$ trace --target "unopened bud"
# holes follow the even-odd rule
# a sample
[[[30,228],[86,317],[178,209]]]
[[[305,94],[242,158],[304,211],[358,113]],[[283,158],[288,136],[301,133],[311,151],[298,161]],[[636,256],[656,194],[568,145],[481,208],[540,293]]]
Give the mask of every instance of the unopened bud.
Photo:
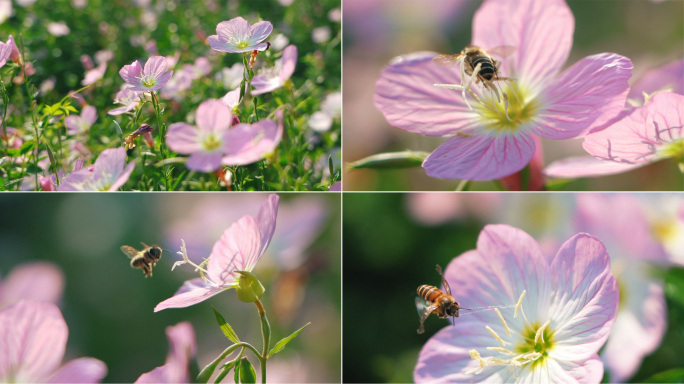
[[[238,284],[237,291],[238,299],[244,302],[253,302],[257,300],[262,296],[265,291],[265,289],[255,275],[249,272],[245,271],[235,271],[241,275],[238,280]]]

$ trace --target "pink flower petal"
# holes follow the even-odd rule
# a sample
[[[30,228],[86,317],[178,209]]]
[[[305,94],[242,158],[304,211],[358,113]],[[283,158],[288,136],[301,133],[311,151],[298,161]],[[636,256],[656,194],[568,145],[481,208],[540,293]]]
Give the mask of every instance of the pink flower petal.
[[[170,149],[181,154],[191,154],[201,150],[198,141],[198,133],[195,127],[186,123],[174,123],[169,126],[166,138],[166,142]]]
[[[627,172],[645,165],[647,163],[637,164],[617,163],[619,162],[601,160],[590,156],[576,156],[553,162],[544,169],[544,174],[551,177],[562,178],[572,178],[597,177]]]
[[[258,220],[251,216],[244,216],[237,222],[233,224],[225,231],[220,239],[214,246],[209,259],[208,272],[209,279],[215,283],[225,286],[235,284],[239,275],[233,271],[250,271],[254,266],[261,255],[261,251],[263,239]]]
[[[219,132],[226,130],[230,127],[232,119],[231,109],[219,100],[213,99],[202,102],[199,106],[196,112],[196,121],[197,127],[201,130]]]
[[[458,135],[451,138],[437,148],[423,163],[423,167],[429,176],[439,178],[450,178],[470,180],[489,180],[504,177],[523,169],[530,161],[535,151],[534,137],[528,133],[509,134],[500,133],[495,136],[487,134],[478,134],[471,136]]]
[[[5,44],[7,43],[0,42],[0,67],[3,67],[12,54],[12,46],[9,44]]]
[[[260,42],[267,38],[271,34],[273,27],[271,23],[267,21],[260,21],[251,26],[250,31],[251,35],[251,39],[256,42]]]
[[[281,61],[281,66],[280,79],[282,83],[291,77],[294,72],[296,66],[297,60],[297,47],[294,45],[288,45],[283,51]]]
[[[617,244],[623,252],[619,255],[613,255],[614,259],[618,257],[629,259],[657,262],[666,262],[667,256],[662,245],[653,238],[652,231],[642,204],[635,196],[626,194],[607,195],[601,194],[576,194],[575,227],[581,231],[593,234],[607,243],[612,242]]]
[[[531,191],[540,191],[544,189],[545,183],[542,170],[544,164],[543,153],[543,148],[541,140],[538,136],[533,136],[536,148],[533,156],[528,165],[528,173],[526,185],[523,186],[523,172],[522,170],[498,180],[508,191],[521,191],[524,186],[526,190]]]
[[[86,105],[83,109],[81,113],[81,118],[83,119],[84,123],[86,123],[90,126],[92,126],[97,119],[98,118],[97,111],[95,107],[91,105]]]
[[[188,159],[185,166],[189,169],[206,173],[213,172],[221,167],[222,154],[219,152],[208,153],[200,151],[196,151]]]
[[[532,132],[542,137],[559,140],[584,136],[592,130],[597,128],[601,128],[610,120],[618,115],[623,109],[629,89],[628,81],[631,76],[632,63],[629,59],[615,54],[605,53],[585,58],[573,65],[550,82],[541,95],[545,105],[538,118],[533,121],[533,128]]]
[[[598,158],[622,163],[633,164],[645,163],[659,159],[658,152],[664,145],[682,138],[684,131],[684,96],[670,92],[657,94],[643,107],[638,108],[628,116],[607,128],[586,137],[583,146],[589,153]]]
[[[143,70],[143,74],[148,76],[152,76],[156,79],[158,79],[167,71],[168,65],[166,58],[161,56],[151,56],[147,61]]]
[[[42,382],[58,367],[64,354],[68,335],[68,329],[60,310],[53,303],[22,300],[18,303],[4,309],[0,313],[0,367],[0,381],[5,382],[11,378],[16,382]]]
[[[460,91],[440,88],[436,87],[432,84],[461,84],[460,76],[457,68],[442,68],[431,62],[438,53],[426,52],[421,52],[395,58],[383,71],[380,78],[376,83],[376,90],[374,98],[376,107],[382,112],[389,123],[395,127],[416,133],[432,136],[452,135],[461,130],[466,130],[481,125],[480,116],[468,108],[463,99]]]
[[[70,361],[61,367],[48,379],[47,383],[99,383],[106,376],[108,371],[105,363],[95,358],[86,357],[84,358],[78,358]]]
[[[104,150],[95,161],[93,175],[96,177],[101,177],[105,175],[117,175],[122,172],[126,163],[126,151],[122,146],[117,148],[109,149]]]
[[[623,279],[628,279],[622,292],[629,301],[625,306],[620,308],[610,335],[602,353],[602,357],[610,373],[611,382],[624,382],[636,373],[643,358],[650,354],[658,347],[667,328],[667,312],[662,281],[657,281],[648,275],[646,264],[637,262],[632,271],[619,275]]]
[[[337,192],[341,191],[341,182],[337,182],[333,184],[329,189],[330,192]]]
[[[196,354],[197,349],[195,339],[195,333],[192,325],[188,322],[183,322],[173,326],[166,327],[166,333],[169,340],[169,353],[166,360],[166,364],[140,376],[134,383],[183,383],[190,382],[189,373],[189,362]]]
[[[64,122],[66,127],[69,134],[74,134],[79,131],[79,126],[81,121],[81,117],[77,115],[70,115],[66,117]]]
[[[509,1],[505,0],[490,0],[483,3],[475,14],[473,21],[473,35],[472,44],[488,50],[502,45],[515,47],[516,51],[507,59],[503,60],[501,71],[504,76],[515,78],[522,84],[539,91],[561,68],[566,61],[571,48],[574,29],[574,17],[564,0],[549,0],[541,2],[536,0]]]
[[[109,191],[116,191],[120,188],[127,182],[135,167],[135,162],[131,160],[126,166],[120,173],[114,182],[109,189]]]
[[[227,93],[221,100],[221,102],[225,104],[227,106],[232,109],[238,106],[240,102],[240,89],[239,87],[234,90]]]
[[[474,349],[481,351],[492,345],[492,336],[485,328],[482,322],[469,320],[463,317],[455,325],[442,328],[438,333],[427,341],[420,352],[417,364],[414,371],[413,378],[416,383],[459,382],[467,383],[471,382],[475,383],[482,382],[497,383],[514,382],[513,372],[507,372],[506,367],[494,367],[488,368],[480,374],[467,374],[462,373],[478,366],[478,362],[470,358],[469,350]],[[467,344],[463,343],[463,335],[467,335]]]
[[[221,292],[221,291],[226,288],[210,286],[204,283],[200,277],[192,280],[186,281],[182,287],[178,290],[174,296],[160,303],[155,307],[154,312],[158,312],[165,309],[172,308],[182,308],[190,306],[206,300]]]
[[[661,67],[650,70],[640,77],[636,83],[631,87],[628,98],[643,101],[643,92],[650,94],[665,89],[670,89],[673,93],[684,94],[684,59],[679,59]]]
[[[571,361],[582,361],[593,356],[605,342],[608,337],[616,315],[619,299],[619,294],[616,280],[611,273],[609,257],[602,242],[589,234],[579,234],[565,242],[551,263],[550,270],[556,292],[555,306],[550,309],[551,326],[555,331],[554,335],[558,348],[549,351],[549,357],[560,360]]]
[[[592,384],[601,382],[604,371],[602,362],[596,354],[589,359],[581,363],[573,361],[558,361],[551,359],[547,360],[547,366],[535,371],[535,375],[529,375],[529,373],[520,378],[520,382],[539,382],[566,383],[575,382],[579,384]]]
[[[134,102],[126,106],[113,109],[109,111],[108,110],[108,115],[120,115],[130,111],[134,109],[138,103]]]
[[[170,70],[164,74],[159,77],[157,83],[157,84],[152,88],[156,90],[161,88],[167,84],[171,78],[173,74],[173,70]]]
[[[227,165],[243,165],[253,163],[263,158],[276,149],[282,138],[283,131],[282,118],[282,113],[278,115],[279,123],[277,124],[271,120],[262,120],[253,124],[240,124],[233,128],[227,133],[224,148],[225,155],[222,160],[222,164]]]
[[[17,266],[12,270],[0,286],[0,308],[17,302],[21,300],[26,300],[45,301],[55,303],[61,300],[64,287],[64,275],[60,268],[54,264],[49,262],[32,262]]]
[[[259,211],[258,218],[259,226],[262,236],[261,255],[265,252],[269,245],[276,227],[277,211],[278,213],[279,196],[275,194],[271,194],[268,198],[262,205]]]
[[[283,83],[280,79],[280,77],[272,74],[261,74],[256,76],[252,79],[251,84],[254,89],[249,92],[255,96],[271,92],[282,87]]]
[[[217,34],[222,42],[229,42],[232,38],[241,39],[249,35],[250,31],[250,23],[242,17],[237,17],[228,21],[224,21],[218,24],[216,28]]]
[[[137,60],[130,65],[126,65],[121,69],[119,73],[123,80],[127,83],[135,86],[138,85],[138,80],[142,74],[142,65]]]

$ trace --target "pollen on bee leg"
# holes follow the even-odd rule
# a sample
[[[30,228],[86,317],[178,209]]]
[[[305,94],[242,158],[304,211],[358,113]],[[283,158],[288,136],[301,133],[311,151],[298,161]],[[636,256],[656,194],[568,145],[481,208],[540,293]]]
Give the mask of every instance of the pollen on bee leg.
[[[550,323],[550,319],[549,318],[536,332],[534,341],[536,345],[538,341],[541,338],[542,343],[544,343],[543,332],[545,329]]]
[[[526,290],[524,290],[521,295],[516,305],[515,306],[514,314],[514,318],[516,318],[519,310],[521,308],[523,299],[524,298],[526,294]]]
[[[498,341],[505,347],[506,345],[505,341],[490,327],[489,326],[485,326],[486,329],[491,333],[494,338]]]

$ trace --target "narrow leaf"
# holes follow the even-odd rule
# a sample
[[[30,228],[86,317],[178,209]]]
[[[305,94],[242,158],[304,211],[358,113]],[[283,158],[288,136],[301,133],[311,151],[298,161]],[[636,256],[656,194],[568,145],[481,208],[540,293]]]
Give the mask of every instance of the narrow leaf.
[[[328,162],[329,172],[331,177],[335,174],[333,164],[332,155],[329,155]]]
[[[644,383],[680,383],[684,382],[684,368],[676,368],[668,370],[656,374],[645,380]]]
[[[188,158],[187,157],[183,157],[177,156],[179,157],[173,157],[162,160],[156,163],[155,164],[156,167],[162,167],[171,164],[183,164],[187,162]]]
[[[247,358],[248,357],[243,357],[240,364],[240,381],[243,383],[256,383],[256,373],[254,368]]]
[[[215,380],[214,383],[220,383],[223,379],[235,366],[237,362],[238,361],[234,360],[223,365],[220,369],[220,371]]]
[[[53,152],[49,144],[47,143],[46,142],[48,156],[53,170],[53,173],[57,174],[57,163]]]
[[[221,329],[227,338],[237,344],[241,342],[238,337],[230,325],[226,321],[220,313],[212,306],[215,315]]]
[[[430,154],[426,152],[402,151],[404,152],[383,153],[370,156],[352,163],[348,163],[347,166],[348,170],[365,168],[372,169],[391,169],[408,168],[421,166],[423,162],[427,157]]]
[[[123,139],[123,134],[122,130],[120,126],[116,120],[113,120],[114,123],[116,127],[117,133],[121,139],[122,141]]]
[[[20,155],[23,155],[29,152],[35,148],[35,142],[33,141],[28,141],[21,146],[19,151]]]
[[[273,355],[274,354],[279,352],[285,348],[286,344],[296,337],[302,330],[310,324],[311,323],[307,323],[307,324],[289,336],[279,341],[273,348],[269,353],[269,357]]]

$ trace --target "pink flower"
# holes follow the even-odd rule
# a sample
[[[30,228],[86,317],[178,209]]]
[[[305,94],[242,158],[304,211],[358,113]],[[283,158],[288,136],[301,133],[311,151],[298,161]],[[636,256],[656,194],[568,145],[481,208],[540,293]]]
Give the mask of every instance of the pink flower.
[[[52,22],[48,23],[47,27],[47,31],[52,35],[58,37],[65,36],[69,34],[70,30],[66,23],[63,21],[59,21],[61,22]]]
[[[198,57],[195,61],[193,65],[189,64],[185,64],[182,70],[188,73],[192,79],[198,79],[211,73],[212,68],[210,63],[208,59],[204,57]]]
[[[187,90],[191,88],[193,79],[191,73],[183,70],[184,71],[178,71],[170,80],[161,92],[161,96],[166,99],[171,99],[180,100],[184,97]]]
[[[216,30],[218,35],[212,35],[207,38],[212,49],[225,52],[234,53],[250,52],[254,50],[263,51],[268,47],[268,43],[261,43],[271,34],[273,27],[269,21],[260,21],[250,27],[250,23],[241,17],[237,17],[228,21],[224,21],[218,24]]]
[[[280,114],[278,124],[271,120],[262,120],[253,124],[240,124],[230,129],[232,118],[231,109],[219,100],[209,100],[200,104],[196,114],[197,127],[186,123],[175,123],[170,125],[167,135],[167,143],[172,150],[182,154],[192,154],[185,165],[190,169],[197,170],[203,172],[212,172],[224,165],[244,165],[258,161],[276,148],[282,137],[283,128]]]
[[[0,308],[13,304],[21,300],[28,300],[43,301],[55,303],[59,302],[62,296],[64,285],[64,275],[60,268],[54,264],[49,262],[32,262],[19,265],[12,270],[0,284]]]
[[[57,177],[59,177],[60,185],[70,174],[59,170],[56,175],[47,171],[44,171],[45,176],[38,174],[38,182],[42,191],[48,192],[52,192],[58,189]],[[22,182],[20,190],[25,191],[30,191],[37,190],[36,186],[35,177],[28,177]],[[83,169],[83,159],[79,158],[75,162],[71,173],[77,172]],[[44,169],[49,168],[49,159],[46,159],[47,163],[43,165],[39,161],[39,165]],[[47,154],[43,155],[47,157]]]
[[[634,136],[634,129],[624,129],[627,125],[640,120],[646,112],[643,109],[653,102],[655,94],[664,91],[672,91],[680,95],[684,94],[684,60],[677,60],[665,66],[653,69],[642,76],[630,90],[627,106],[612,123],[611,130],[603,134],[605,138],[618,134],[629,142],[628,136]],[[666,157],[673,157],[677,161],[676,151],[678,151],[676,141],[670,141],[670,148],[673,156],[669,156],[666,148],[662,156],[650,156],[650,161],[643,157],[634,162],[628,159],[612,159],[607,155],[608,147],[598,151],[599,155],[595,155],[587,149],[588,145],[596,148],[595,138],[600,137],[592,134],[585,138],[585,149],[595,156],[574,156],[554,162],[545,168],[544,172],[547,176],[565,178],[598,177],[626,172],[649,164]],[[643,149],[638,153],[642,154],[663,145],[663,143],[652,143],[650,139],[641,143],[641,147],[648,146],[647,150]],[[658,142],[656,128],[652,127],[652,133]],[[642,134],[646,131],[651,131],[645,126],[640,130]],[[650,106],[651,111],[655,111],[657,106]],[[635,145],[640,146],[636,141],[632,141]],[[673,132],[668,132],[667,137]],[[660,126],[660,130],[666,129]]]
[[[586,57],[559,74],[570,52],[575,20],[564,0],[543,1],[527,0],[515,1],[487,0],[474,15],[472,45],[486,49],[511,45],[516,51],[502,60],[500,75],[517,79],[511,82],[498,82],[502,92],[507,93],[510,104],[507,108],[492,95],[478,87],[474,91],[482,102],[470,102],[474,110],[469,108],[460,92],[455,90],[469,77],[462,78],[459,68],[446,68],[435,65],[432,60],[438,53],[415,53],[394,59],[384,71],[376,84],[375,104],[391,125],[408,131],[430,136],[452,136],[426,159],[423,166],[430,177],[475,180],[497,179],[519,171],[529,163],[535,152],[534,136],[558,140],[580,137],[602,126],[623,108],[629,87],[627,81],[631,75],[632,62],[621,55],[606,53]]]
[[[5,44],[7,43],[0,42],[0,68],[4,66],[6,64],[12,53],[12,49],[13,47],[9,44]]]
[[[663,247],[654,240],[640,201],[630,195],[622,195],[608,196],[596,194],[577,194],[576,229],[589,232],[600,236],[609,251],[613,273],[621,289],[621,298],[614,326],[601,356],[610,373],[610,382],[622,382],[630,378],[637,370],[643,358],[651,353],[658,347],[667,328],[667,313],[662,280],[649,273],[651,263],[665,264],[667,259]]]
[[[189,368],[190,360],[195,359],[197,352],[197,347],[195,339],[195,332],[190,322],[181,322],[174,326],[170,326],[166,328],[166,333],[170,346],[165,365],[158,367],[151,371],[140,376],[134,383],[190,383]]]
[[[21,55],[18,48],[12,35],[9,35],[8,42],[6,43],[12,47],[12,52],[9,59],[16,63],[20,63],[21,61]]]
[[[420,224],[427,226],[432,226],[441,225],[451,221],[462,219],[468,216],[474,217],[482,221],[486,222],[495,220],[494,216],[501,211],[503,200],[503,195],[496,193],[458,194],[450,193],[412,193],[406,195],[406,208],[411,217]]]
[[[173,70],[167,71],[167,59],[161,56],[152,56],[147,61],[143,70],[141,64],[137,60],[130,65],[126,65],[118,72],[125,82],[132,85],[131,91],[144,92],[157,90],[163,87],[169,80],[173,74]]]
[[[90,85],[95,83],[99,80],[103,78],[107,68],[107,62],[102,62],[95,68],[91,69],[86,72],[85,77],[81,84],[85,86]]]
[[[251,91],[251,95],[258,95],[271,92],[283,86],[285,82],[291,77],[294,72],[297,61],[297,47],[293,45],[290,45],[284,49],[280,61],[276,62],[275,67],[265,72],[253,77],[251,84],[255,89]]]
[[[128,112],[134,109],[137,105],[139,99],[138,92],[132,90],[130,85],[126,84],[115,96],[115,104],[123,104],[124,106],[110,110],[108,113],[110,115],[120,115],[124,113]]]
[[[237,107],[241,101],[240,96],[240,89],[239,87],[234,90],[229,92],[222,98],[221,97],[221,102],[222,102],[232,110],[236,108],[238,108]]]
[[[95,107],[91,105],[88,105],[83,108],[80,116],[76,115],[70,115],[65,118],[65,125],[67,128],[67,133],[71,135],[81,134],[87,132],[97,119],[97,112]]]
[[[100,360],[90,357],[74,359],[59,367],[64,354],[68,335],[67,325],[59,309],[53,303],[23,300],[0,311],[0,375],[0,382],[51,383],[98,383],[107,375],[106,365]]]
[[[338,181],[331,186],[328,191],[333,192],[341,192],[341,186],[342,188],[341,182]]]
[[[73,173],[63,180],[57,189],[60,191],[115,191],[122,187],[128,180],[135,166],[135,162],[132,161],[126,164],[126,150],[122,147],[104,150],[96,160],[92,170],[84,169]]]
[[[563,244],[555,257],[546,257],[537,242],[521,230],[504,225],[490,225],[485,227],[478,238],[476,250],[469,251],[454,259],[447,267],[445,277],[463,307],[507,306],[500,309],[475,312],[457,319],[454,326],[449,325],[438,332],[422,347],[414,373],[414,381],[419,382],[530,382],[595,383],[601,381],[603,374],[603,365],[597,353],[608,337],[614,322],[619,300],[617,283],[610,270],[609,257],[601,241],[590,235],[581,233],[574,236]]]
[[[275,230],[279,196],[271,194],[262,206],[257,218],[246,215],[226,229],[221,238],[215,245],[210,255],[204,279],[200,278],[186,281],[173,297],[158,304],[155,308],[155,312],[170,308],[184,308],[202,302],[225,290],[237,287],[239,274],[235,271],[246,271],[251,272],[268,247]],[[187,254],[183,246],[185,260],[187,260]]]

